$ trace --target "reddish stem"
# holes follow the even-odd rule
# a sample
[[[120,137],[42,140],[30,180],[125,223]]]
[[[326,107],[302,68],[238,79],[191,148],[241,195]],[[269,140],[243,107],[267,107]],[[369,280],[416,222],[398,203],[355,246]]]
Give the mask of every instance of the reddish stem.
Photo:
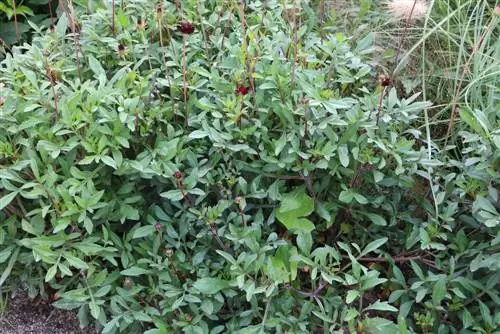
[[[17,17],[16,0],[14,0],[12,1],[14,13],[15,30],[16,36],[16,41],[19,42],[20,38],[18,24]]]
[[[115,0],[112,0],[112,33],[114,37],[116,35],[115,26]]]
[[[189,126],[188,111],[188,107],[187,86],[187,66],[186,61],[187,63],[186,48],[186,35],[184,35],[183,38],[183,46],[182,61],[183,83],[183,92],[184,104],[185,122],[185,126],[186,130],[187,130]]]
[[[379,97],[378,109],[376,121],[376,125],[379,125],[380,116],[382,111],[382,108],[383,98],[385,94],[386,87],[383,87],[381,86],[382,89],[381,89]]]

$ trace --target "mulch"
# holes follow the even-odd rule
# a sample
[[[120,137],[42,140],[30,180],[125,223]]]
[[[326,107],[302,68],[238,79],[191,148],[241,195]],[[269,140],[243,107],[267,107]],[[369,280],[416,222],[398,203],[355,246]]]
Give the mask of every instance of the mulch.
[[[14,298],[3,299],[6,307],[0,315],[0,334],[97,334],[96,330],[92,328],[81,329],[79,323],[76,312],[64,310],[60,310],[53,307],[48,302],[31,300],[26,293],[16,295]]]

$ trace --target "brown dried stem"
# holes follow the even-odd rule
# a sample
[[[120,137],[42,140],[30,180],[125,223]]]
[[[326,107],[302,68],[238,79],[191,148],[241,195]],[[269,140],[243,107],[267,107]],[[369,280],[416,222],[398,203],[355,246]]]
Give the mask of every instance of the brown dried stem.
[[[18,24],[17,17],[16,0],[13,0],[12,3],[13,4],[14,18],[15,29],[16,37],[16,42],[19,42],[20,38]]]
[[[112,33],[114,37],[116,35],[115,24],[115,0],[112,0]]]
[[[186,41],[187,37],[184,33],[183,37],[182,58],[182,63],[183,85],[183,92],[184,106],[185,122],[185,126],[186,130],[188,129],[189,125],[189,121],[188,116],[189,118],[188,106],[187,85],[187,60]]]

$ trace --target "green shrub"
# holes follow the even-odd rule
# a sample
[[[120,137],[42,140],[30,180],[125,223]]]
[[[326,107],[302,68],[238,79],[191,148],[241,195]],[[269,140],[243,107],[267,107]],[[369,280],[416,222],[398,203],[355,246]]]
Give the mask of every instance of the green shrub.
[[[416,96],[401,99],[392,87],[380,105],[378,75],[368,64],[372,53],[371,34],[354,42],[341,33],[320,35],[317,15],[308,2],[251,2],[245,7],[229,2],[222,7],[213,1],[190,1],[174,3],[167,2],[158,10],[149,0],[128,1],[125,11],[97,10],[94,14],[80,16],[80,36],[68,35],[68,18],[63,15],[54,31],[36,37],[30,46],[17,47],[1,64],[0,155],[0,261],[2,289],[27,288],[30,294],[52,298],[56,307],[76,310],[83,326],[95,320],[105,333],[157,333],[358,332],[363,333],[456,332],[460,327],[487,334],[499,329],[498,304],[498,195],[494,185],[498,182],[498,137],[492,136],[498,117],[486,134],[477,126],[464,135],[463,162],[438,159],[434,151],[429,155],[419,128],[422,110],[432,105]]]
[[[57,1],[53,1],[49,4],[50,0],[28,0],[24,1],[12,0],[7,0],[0,3],[0,59],[2,59],[6,51],[9,50],[12,44],[29,41],[31,36],[31,28],[28,20],[35,24],[49,26],[51,22],[50,17],[50,6],[54,6],[53,14],[55,15],[55,7],[57,7]]]

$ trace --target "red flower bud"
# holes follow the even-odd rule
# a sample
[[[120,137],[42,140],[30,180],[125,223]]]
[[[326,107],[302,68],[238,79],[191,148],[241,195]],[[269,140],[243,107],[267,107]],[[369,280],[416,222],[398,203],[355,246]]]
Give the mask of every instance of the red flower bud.
[[[118,46],[118,48],[117,48],[119,56],[123,57],[125,53],[125,46],[121,43],[119,43]]]
[[[160,232],[162,228],[162,225],[160,223],[156,223],[154,226],[155,230],[158,232]]]
[[[186,21],[182,21],[178,26],[178,30],[184,34],[188,34],[188,35],[193,33],[195,29],[193,24],[190,23]]]
[[[145,25],[144,21],[140,18],[139,18],[136,23],[136,28],[139,30],[144,30],[145,26]]]
[[[248,94],[248,93],[250,89],[250,87],[238,85],[236,88],[235,93],[238,95],[244,95]]]
[[[380,86],[385,87],[390,86],[392,81],[391,78],[385,75],[381,75],[379,78],[379,82]]]
[[[241,202],[241,197],[239,196],[238,195],[235,199],[235,203],[238,204],[242,203]]]
[[[182,178],[182,173],[180,171],[176,171],[173,176],[178,180]]]

